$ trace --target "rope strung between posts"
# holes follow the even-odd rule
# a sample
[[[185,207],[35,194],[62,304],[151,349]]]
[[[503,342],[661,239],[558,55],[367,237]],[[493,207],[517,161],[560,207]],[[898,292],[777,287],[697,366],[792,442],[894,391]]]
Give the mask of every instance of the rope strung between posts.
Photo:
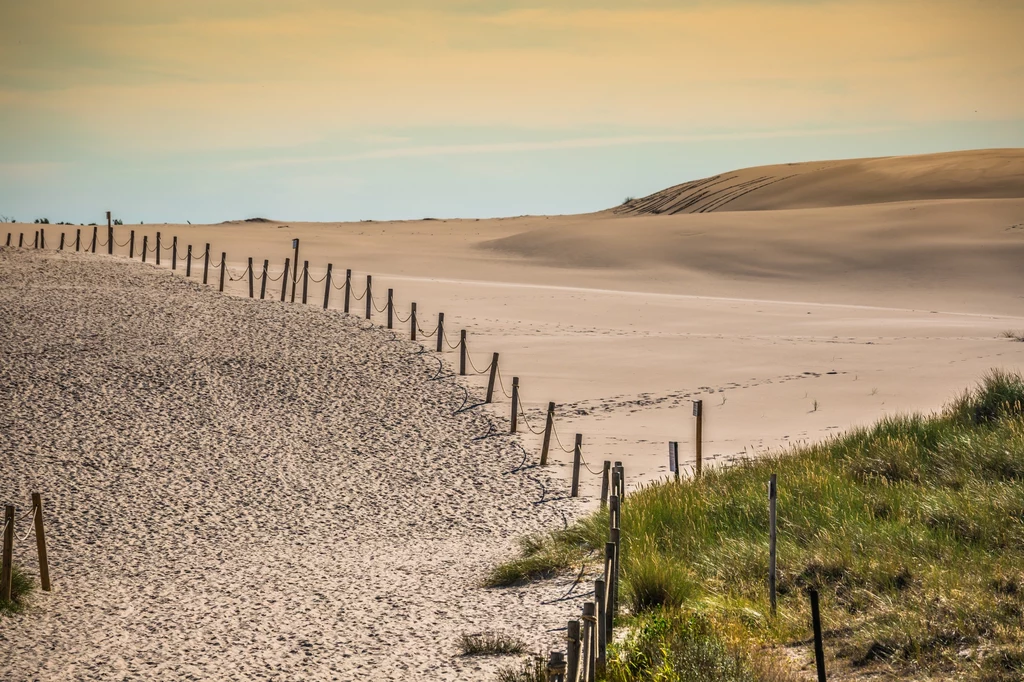
[[[169,251],[173,249],[174,248],[174,244],[173,243],[169,246],[163,246],[161,243],[161,248],[164,250]]]
[[[555,439],[558,446],[562,451],[568,454],[572,454],[575,450],[572,448],[565,448],[562,444],[558,436],[557,431],[554,420],[552,422],[552,431],[555,436]]]
[[[307,275],[309,278],[309,280],[315,283],[319,283],[323,282],[326,278],[327,276],[325,271],[325,273],[320,279],[312,278],[314,277],[308,275],[308,270],[306,270]]]
[[[345,279],[341,278],[333,278],[332,281],[332,287],[337,290],[342,290],[345,286]]]
[[[26,532],[21,536],[17,536],[18,540],[23,542],[27,540],[29,536],[33,533],[34,529],[34,525],[30,525]]]
[[[0,535],[2,535],[5,533],[10,521],[5,519],[5,521],[2,529],[0,529]]]
[[[264,273],[263,277],[266,277],[268,281],[278,281],[284,276],[284,272],[282,271],[277,277],[273,277],[268,274],[270,273]]]
[[[525,411],[522,406],[522,401],[520,396],[518,409],[523,418],[523,420],[529,430],[536,435],[540,435],[544,432],[543,428],[539,430],[535,430],[530,424]]]
[[[24,520],[30,517],[34,517],[37,508],[33,505],[31,509],[16,520],[20,521]]]
[[[437,332],[439,328],[436,325],[435,329],[428,333],[417,325],[418,330],[421,335],[425,338],[430,338],[434,336]]]
[[[130,243],[131,239],[130,236],[128,240],[127,238],[124,243],[117,242],[115,238],[115,245],[119,247],[124,247],[126,246]]]
[[[371,296],[370,301],[373,308],[375,310],[379,313],[384,313],[387,309],[387,304],[385,301],[384,307],[378,309],[375,303],[373,301],[372,294],[371,292]]]
[[[247,275],[250,270],[250,266],[247,265],[245,269],[237,278],[232,276],[229,269],[228,273],[228,277],[230,282],[240,281],[242,279]]]
[[[210,267],[215,269],[220,267],[222,264],[222,262],[213,263],[211,260]]]
[[[496,371],[497,376],[499,381],[499,386],[502,392],[507,398],[511,399],[512,395],[505,390],[501,374],[500,364]]]
[[[580,451],[580,456],[581,462],[586,469],[593,475],[598,476],[602,476],[604,471],[595,471],[590,468],[583,455],[583,450],[582,445]]]
[[[449,343],[446,331],[443,334],[443,338],[445,345],[447,345],[449,349],[458,349],[461,344],[461,342],[454,344]]]
[[[468,344],[467,343],[466,354],[468,359],[471,366],[476,374],[484,374],[490,371],[493,361],[486,366],[483,370],[478,369],[473,362],[471,355],[468,348]]]
[[[411,310],[409,314],[404,320],[396,310],[395,315],[396,319],[401,323],[406,323],[410,321],[412,316]]]
[[[356,296],[353,292],[352,297],[352,298],[357,301],[362,300],[366,295],[369,290],[369,288],[365,288],[363,294],[359,296]]]

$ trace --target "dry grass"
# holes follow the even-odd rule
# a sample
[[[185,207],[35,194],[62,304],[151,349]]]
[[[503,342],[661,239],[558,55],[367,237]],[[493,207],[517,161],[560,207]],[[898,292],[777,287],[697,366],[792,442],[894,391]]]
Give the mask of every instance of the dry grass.
[[[493,655],[504,655],[521,654],[526,650],[523,642],[507,634],[486,632],[484,633],[464,634],[460,637],[459,644],[461,655],[466,656]]]

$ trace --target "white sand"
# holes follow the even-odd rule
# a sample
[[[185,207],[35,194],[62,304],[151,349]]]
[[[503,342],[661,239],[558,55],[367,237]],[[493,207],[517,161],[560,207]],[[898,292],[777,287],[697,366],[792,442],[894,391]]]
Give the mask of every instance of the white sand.
[[[480,409],[454,414],[466,397],[449,376],[434,380],[439,363],[413,344],[339,314],[306,307],[238,300],[173,277],[168,272],[103,256],[57,255],[0,248],[0,393],[4,407],[0,447],[5,456],[2,499],[25,505],[32,491],[42,492],[47,510],[53,594],[38,594],[32,612],[0,622],[0,680],[252,679],[480,679],[497,661],[456,656],[457,636],[488,629],[516,634],[538,650],[557,643],[557,629],[578,606],[571,602],[541,604],[565,592],[571,577],[530,589],[484,590],[477,585],[487,569],[512,551],[515,538],[526,531],[555,527],[577,511],[561,484],[535,468],[516,469],[524,458],[511,436],[476,439],[490,431],[488,415]],[[31,541],[18,545],[17,560],[35,571]]]

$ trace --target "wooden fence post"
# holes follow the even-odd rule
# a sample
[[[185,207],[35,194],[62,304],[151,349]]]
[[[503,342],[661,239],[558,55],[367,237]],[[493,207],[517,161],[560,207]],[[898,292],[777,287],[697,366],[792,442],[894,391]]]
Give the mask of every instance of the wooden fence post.
[[[98,242],[98,226],[93,225],[93,234],[91,248],[91,252],[95,254]]]
[[[113,255],[114,239],[114,233],[111,218],[111,212],[107,210],[106,215],[108,231],[108,255]]]
[[[463,328],[460,332],[460,376],[465,376],[466,372],[467,338],[466,340],[467,331]]]
[[[594,661],[595,663],[595,625],[596,621],[595,606],[594,602],[585,602],[583,606],[582,619],[583,623],[582,650],[583,648],[582,665],[582,672],[581,679],[585,682],[594,682],[595,678]]]
[[[269,260],[265,258],[263,266],[261,281],[261,292],[260,299],[263,300],[265,299],[267,284],[269,264]]]
[[[222,292],[224,291],[225,282],[226,266],[226,253],[222,252],[221,267],[220,278],[219,291]]]
[[[611,602],[611,587],[613,583],[613,575],[615,567],[615,560],[616,546],[614,542],[608,541],[605,545],[604,577],[606,593],[605,598],[605,627],[606,641],[613,641],[613,612]]]
[[[135,231],[131,229],[130,233],[129,248],[129,257],[130,259],[134,258],[135,248]]]
[[[332,284],[332,264],[327,264],[327,271],[325,277],[325,287],[323,309],[327,311],[329,304],[329,300]]]
[[[7,235],[5,246],[10,247],[11,243],[11,235],[10,231]]]
[[[549,402],[548,406],[540,461],[540,465],[543,466],[547,464],[551,436],[553,425],[553,418],[555,406],[555,402]]]
[[[76,234],[75,249],[78,253],[81,249],[81,229],[76,227]]]
[[[287,294],[288,282],[288,276],[290,264],[289,258],[285,258],[284,269],[282,277],[282,288],[280,300],[281,302],[285,302]]]
[[[444,313],[438,313],[437,338],[436,351],[441,354],[444,350]]]
[[[161,234],[158,230],[156,233],[155,245],[156,243],[156,251],[155,264],[159,266],[161,259],[161,252],[162,248],[161,243]]]
[[[62,232],[60,241],[60,245],[59,250],[62,251],[64,250],[65,242],[65,233]]]
[[[49,573],[44,530],[43,509],[40,493],[32,493],[32,504],[35,511],[35,532],[42,591],[51,591],[51,586]]]
[[[603,462],[602,475],[601,502],[600,501],[601,507],[605,507],[607,504],[609,490],[611,462],[606,460]]]
[[[10,601],[12,597],[13,552],[14,530],[15,517],[14,512],[14,505],[6,505],[5,509],[2,554],[0,569],[0,596],[3,600]]]
[[[621,556],[621,529],[617,526],[610,531],[610,538],[615,548],[613,562],[613,567],[610,588],[610,596],[608,608],[612,611],[612,621],[618,612],[619,600],[619,576]],[[621,500],[617,499],[617,506],[621,504]]]
[[[499,353],[495,352],[492,355],[492,361],[490,371],[485,403],[489,405],[492,401],[498,365]]]
[[[35,249],[39,249],[39,230],[35,230],[34,233],[34,237],[33,248]]]
[[[619,498],[620,504],[620,510],[622,501],[625,496],[625,489],[624,470],[621,461],[615,461],[612,469],[618,473],[617,478],[613,479],[613,480],[617,481],[616,486],[616,494]]]
[[[594,580],[595,592],[596,614],[596,637],[597,641],[596,662],[596,668],[599,674],[603,675],[606,662],[606,649],[607,645],[606,626],[606,587],[605,580],[600,577]]]
[[[567,622],[567,682],[577,682],[579,674],[580,652],[581,637],[580,634],[580,624],[579,620],[574,619]]]
[[[827,682],[824,657],[823,644],[823,640],[820,617],[819,598],[817,590],[809,590],[809,595],[811,604],[812,618],[812,624],[814,636],[814,649],[817,677],[818,682]]]
[[[186,258],[186,278],[190,278],[191,274],[192,264],[192,246],[190,243],[187,247]]]
[[[303,261],[302,288],[302,304],[307,304],[307,295],[309,274],[308,271],[308,261]]]
[[[571,497],[578,497],[579,491],[579,484],[581,460],[582,455],[581,450],[582,434],[577,433],[575,436],[574,453],[571,490]]]
[[[417,306],[416,302],[412,302],[411,305],[410,322],[411,320],[411,340],[415,341],[417,337]]]
[[[346,314],[350,312],[351,281],[352,269],[346,269],[346,276],[344,292],[344,306],[343,310]]]
[[[145,263],[147,259],[148,245],[148,235],[143,235],[142,252],[142,262]]]
[[[366,319],[369,320],[371,319],[373,305],[372,304],[372,276],[367,274],[366,283],[365,299],[366,309]]]
[[[203,273],[203,283],[204,285],[208,283],[208,275],[210,259],[210,245],[208,242],[205,246],[204,258]]]
[[[45,249],[45,228],[40,228],[39,233],[39,248]]]
[[[178,258],[177,236],[172,236],[172,258],[171,269],[176,271],[176,266]]]
[[[554,650],[550,652],[550,657],[547,666],[547,670],[548,682],[565,682],[565,675],[567,666],[564,654],[561,650]]]
[[[695,400],[693,403],[693,415],[695,418],[695,477],[700,478],[702,471],[702,429],[703,421],[702,400]]]
[[[23,247],[24,239],[24,233],[19,233],[18,249]]]
[[[769,484],[769,574],[768,578],[769,584],[770,610],[772,617],[776,616],[777,610],[776,577],[776,553],[777,529],[776,525],[777,479],[777,474],[771,473]]]
[[[249,298],[254,298],[254,282],[253,261],[252,257],[248,257],[248,265],[247,269],[248,273],[248,278]]]
[[[519,382],[519,377],[513,377],[511,405],[511,433],[517,433],[518,406]]]
[[[393,316],[394,312],[393,295],[393,289],[389,287],[387,295],[387,329],[393,329]]]

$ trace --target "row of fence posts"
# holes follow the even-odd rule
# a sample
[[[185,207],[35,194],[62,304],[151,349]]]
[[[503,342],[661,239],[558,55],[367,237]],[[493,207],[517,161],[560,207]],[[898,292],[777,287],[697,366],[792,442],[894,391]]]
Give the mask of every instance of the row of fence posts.
[[[2,539],[2,554],[0,554],[0,600],[11,601],[13,585],[13,553],[16,536],[15,528],[18,522],[30,517],[34,525],[29,532],[34,532],[36,540],[41,586],[43,591],[50,591],[51,587],[46,547],[42,498],[39,493],[31,493],[31,510],[19,519],[16,515],[14,504],[5,505]],[[27,539],[28,533],[23,537]]]
[[[291,273],[291,288],[290,301],[295,302],[299,285],[298,268],[293,266],[292,258],[285,258],[281,280],[280,302],[288,300],[288,280]],[[510,419],[510,433],[517,434],[519,411],[523,408],[520,396],[520,377],[512,377]],[[547,465],[554,422],[555,402],[549,402],[547,411],[540,462],[542,466]],[[578,497],[580,477],[582,434],[575,434],[571,496]],[[494,352],[489,367],[485,403],[492,404],[499,373],[499,353]],[[461,329],[459,339],[459,376],[466,376],[468,359],[467,330]],[[351,301],[356,298],[352,290],[352,270],[347,268],[343,288],[343,312],[351,313]],[[388,288],[386,303],[386,329],[393,330],[396,317],[394,302],[394,289]],[[324,281],[323,309],[328,310],[333,284],[333,265],[328,263]],[[445,334],[445,314],[439,311],[436,331],[436,352],[444,352]],[[309,289],[309,261],[303,261],[301,281],[301,302],[307,305]],[[372,275],[366,275],[365,316],[369,321],[375,308],[372,301]],[[253,259],[249,258],[246,270],[249,298],[255,298],[255,273]],[[416,341],[419,328],[416,302],[412,302],[409,318],[411,340]],[[211,248],[208,242],[201,256],[203,269],[202,282],[208,284],[209,279]],[[263,260],[259,298],[266,299],[269,274],[269,260]],[[226,253],[222,252],[219,265],[219,291],[223,292],[227,278]],[[184,258],[186,278],[191,278],[194,258],[193,246],[188,244]],[[163,247],[161,231],[156,231],[153,251],[156,265],[160,265]],[[108,234],[107,241],[108,255],[112,255],[115,241],[110,211],[106,213]],[[176,271],[179,259],[178,237],[173,236],[171,246],[171,269]],[[142,235],[141,261],[145,263],[150,252],[149,235]],[[135,258],[136,230],[130,230],[128,242],[129,258]],[[42,229],[36,231],[35,248],[45,248],[45,235]],[[294,263],[299,263],[300,239],[292,239]],[[92,242],[86,250],[95,253],[98,243],[98,228],[94,226]],[[81,246],[81,229],[77,229],[74,244],[77,252]],[[61,233],[60,251],[65,248],[65,233]],[[23,233],[19,238],[19,247],[23,240]],[[9,232],[7,240],[9,246],[11,237]]]

